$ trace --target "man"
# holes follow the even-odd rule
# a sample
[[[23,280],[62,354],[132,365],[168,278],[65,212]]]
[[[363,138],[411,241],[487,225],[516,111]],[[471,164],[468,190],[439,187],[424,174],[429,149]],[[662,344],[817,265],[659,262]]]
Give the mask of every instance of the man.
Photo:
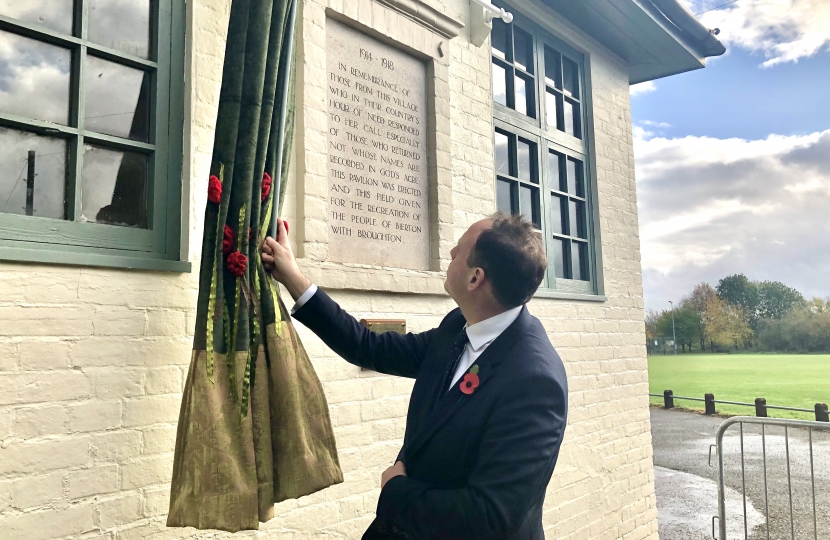
[[[278,223],[278,242],[268,237],[261,252],[264,265],[295,299],[294,317],[316,333],[327,345],[349,362],[378,372],[416,379],[410,400],[403,447],[395,463],[382,474],[376,518],[364,535],[364,540],[395,538],[410,539],[530,540],[543,539],[542,510],[545,492],[555,465],[566,424],[567,388],[565,371],[540,322],[524,307],[541,283],[547,264],[541,238],[521,216],[506,217],[499,214],[471,225],[453,249],[444,287],[459,307],[448,314],[437,328],[418,334],[372,333],[302,275],[295,261],[282,220]]]

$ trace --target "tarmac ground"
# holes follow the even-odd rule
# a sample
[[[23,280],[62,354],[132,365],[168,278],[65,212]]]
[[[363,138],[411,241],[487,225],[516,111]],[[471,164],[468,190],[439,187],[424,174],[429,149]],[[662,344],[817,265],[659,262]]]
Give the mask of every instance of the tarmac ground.
[[[727,539],[767,540],[800,539],[830,540],[830,432],[789,429],[789,442],[782,427],[766,427],[763,439],[760,426],[743,424],[743,442],[739,425],[730,426],[724,437],[724,457]],[[717,458],[713,448],[711,468],[709,464],[709,446],[714,445],[717,430],[725,419],[695,413],[651,408],[651,420],[660,540],[707,540],[712,538],[712,517],[717,515]],[[741,442],[744,450],[743,471],[742,475]],[[789,483],[787,464],[787,452],[789,452]],[[766,469],[762,458],[766,452]],[[812,457],[809,449],[812,436]],[[744,512],[744,491],[746,496]]]

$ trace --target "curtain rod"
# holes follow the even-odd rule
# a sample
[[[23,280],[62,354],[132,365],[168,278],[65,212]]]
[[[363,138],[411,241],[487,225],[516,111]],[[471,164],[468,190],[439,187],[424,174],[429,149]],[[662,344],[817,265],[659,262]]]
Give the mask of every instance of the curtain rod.
[[[508,12],[504,9],[496,6],[486,0],[471,0],[487,10],[486,19],[487,22],[491,22],[493,18],[497,17],[502,19],[506,23],[510,24],[513,20],[513,16],[512,13]]]

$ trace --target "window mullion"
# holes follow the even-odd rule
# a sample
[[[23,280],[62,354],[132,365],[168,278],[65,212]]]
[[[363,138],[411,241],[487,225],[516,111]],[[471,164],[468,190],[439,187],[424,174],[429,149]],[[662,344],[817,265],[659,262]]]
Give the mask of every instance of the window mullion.
[[[70,122],[77,130],[77,134],[70,141],[70,149],[67,185],[66,217],[70,221],[78,221],[81,214],[81,187],[82,181],[84,137],[83,133],[85,112],[84,111],[84,59],[86,52],[86,47],[82,45],[73,50],[73,59],[71,92],[72,110]]]
[[[546,141],[540,137],[536,137],[536,157],[537,185],[536,183],[537,191],[539,215],[539,223],[543,241],[547,249],[547,239],[549,235],[549,223],[548,209],[549,191],[547,188],[547,170],[546,166],[547,148]],[[545,275],[547,282],[543,284],[547,288],[550,282],[550,269]],[[538,56],[537,58],[537,90],[538,88],[538,79],[543,78],[539,76],[538,63]],[[536,109],[541,111],[541,106]]]
[[[538,30],[534,30],[532,34],[533,38],[535,78],[537,108],[537,125],[540,130],[544,130],[546,126],[546,97],[544,55],[544,43]]]
[[[86,0],[76,0],[74,16],[74,35],[82,41],[73,51],[71,87],[71,110],[70,125],[78,130],[77,135],[71,138],[69,148],[69,165],[67,171],[67,185],[66,218],[70,221],[79,221],[81,214],[81,191],[83,167],[84,129],[85,106],[84,99],[85,73],[85,60],[87,48],[83,43],[87,35],[87,11]]]

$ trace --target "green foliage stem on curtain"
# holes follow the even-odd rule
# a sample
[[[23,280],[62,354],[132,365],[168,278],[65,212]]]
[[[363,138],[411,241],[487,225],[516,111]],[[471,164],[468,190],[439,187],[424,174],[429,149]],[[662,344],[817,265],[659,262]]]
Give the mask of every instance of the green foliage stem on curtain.
[[[194,348],[182,400],[175,453],[168,525],[234,531],[259,528],[259,522],[272,519],[274,503],[306,495],[343,481],[325,395],[272,279],[263,269],[258,251],[273,214],[281,208],[287,182],[278,182],[279,192],[271,189],[271,178],[286,179],[293,136],[295,56],[290,54],[292,0],[232,0],[205,220]],[[283,158],[279,171],[275,171],[281,144]],[[285,131],[280,133],[281,115],[285,115]]]

